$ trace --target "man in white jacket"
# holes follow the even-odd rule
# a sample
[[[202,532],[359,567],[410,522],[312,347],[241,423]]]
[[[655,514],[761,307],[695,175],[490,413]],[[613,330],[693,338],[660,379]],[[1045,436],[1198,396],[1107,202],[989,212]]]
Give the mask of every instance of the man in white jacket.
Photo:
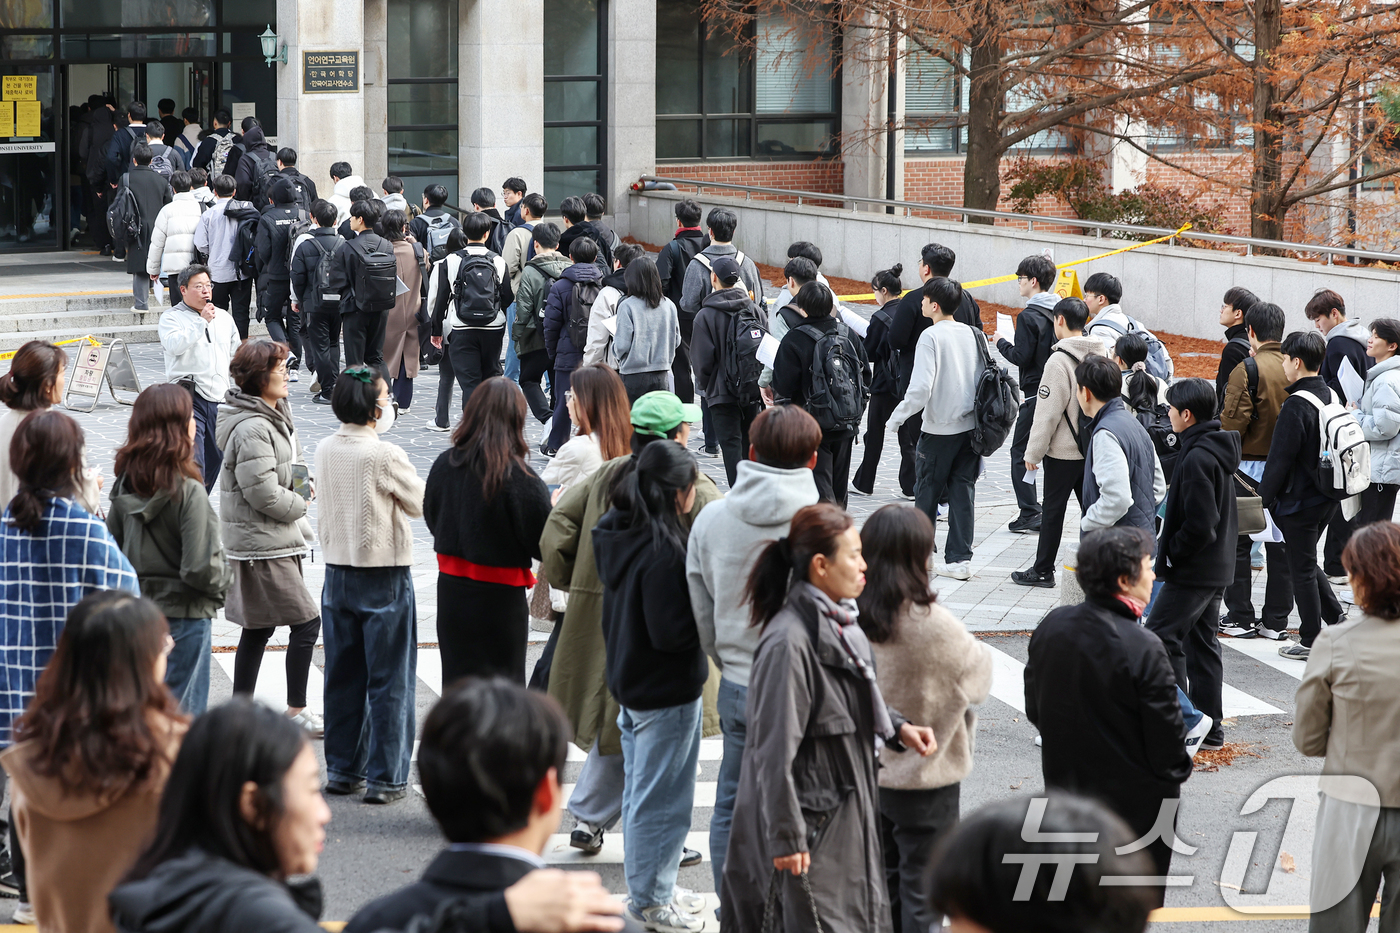
[[[354,174],[351,165],[347,162],[342,161],[334,163],[330,166],[330,175],[333,181],[333,193],[329,200],[337,207],[337,226],[344,223],[349,217],[349,213],[352,202],[349,194],[354,188],[364,186],[365,182],[361,176]]]
[[[710,851],[716,887],[722,878],[747,732],[746,703],[748,683],[761,629],[750,625],[749,606],[743,600],[743,586],[762,547],[787,534],[792,517],[799,509],[819,502],[812,471],[823,434],[815,419],[799,406],[786,405],[769,408],[758,415],[750,427],[750,458],[739,462],[736,480],[728,495],[701,510],[689,534],[686,565],[689,592],[701,645],[722,672],[717,703],[724,744],[710,829]]]
[[[974,518],[974,496],[981,458],[971,449],[972,436],[976,423],[974,411],[977,384],[987,358],[978,342],[986,339],[980,330],[956,320],[955,315],[962,303],[963,291],[959,283],[941,276],[931,278],[922,286],[922,314],[934,322],[918,336],[911,381],[903,399],[889,418],[891,424],[901,424],[922,410],[921,434],[916,449],[915,504],[933,521],[946,490],[949,508],[945,561],[934,566],[938,574],[961,580],[970,579]]]
[[[224,456],[214,440],[218,406],[229,389],[229,363],[241,342],[232,315],[212,304],[212,283],[206,266],[193,264],[182,270],[176,279],[182,299],[162,315],[157,329],[163,350],[167,382],[178,382],[191,392],[195,424],[194,457],[201,468],[206,490],[212,490]]]
[[[147,271],[153,280],[162,279],[174,300],[177,274],[195,261],[195,234],[203,212],[202,206],[193,193],[191,176],[186,172],[178,171],[172,174],[170,181],[174,194],[172,200],[161,209],[153,226],[147,258]]]

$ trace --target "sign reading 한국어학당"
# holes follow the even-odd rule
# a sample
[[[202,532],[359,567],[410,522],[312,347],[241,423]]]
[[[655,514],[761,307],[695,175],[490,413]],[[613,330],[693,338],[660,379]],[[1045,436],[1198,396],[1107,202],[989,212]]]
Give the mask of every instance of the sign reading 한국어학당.
[[[359,50],[343,51],[303,51],[303,93],[358,93],[360,83],[359,72]]]

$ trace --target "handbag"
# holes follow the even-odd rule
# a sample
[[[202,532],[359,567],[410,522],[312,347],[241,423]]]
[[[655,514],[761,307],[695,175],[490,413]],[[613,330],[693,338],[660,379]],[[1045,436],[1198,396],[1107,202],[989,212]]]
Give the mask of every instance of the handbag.
[[[1238,521],[1238,535],[1245,536],[1261,533],[1268,527],[1261,498],[1250,478],[1237,470],[1234,475],[1234,479],[1248,494],[1242,495],[1237,492],[1236,498]]]
[[[762,921],[761,933],[777,933],[778,927],[776,913],[776,907],[781,895],[780,882],[781,871],[775,867],[772,873]],[[816,933],[825,933],[818,914],[816,901],[811,887],[808,872],[804,871],[800,877],[801,884],[806,895],[814,923]]]

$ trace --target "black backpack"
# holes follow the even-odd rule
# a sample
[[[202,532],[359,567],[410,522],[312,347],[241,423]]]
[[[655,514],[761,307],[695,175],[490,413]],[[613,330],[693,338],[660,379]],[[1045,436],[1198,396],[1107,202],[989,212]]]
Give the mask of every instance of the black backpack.
[[[255,244],[260,215],[251,205],[243,202],[247,206],[238,212],[234,218],[238,224],[237,232],[233,239],[233,246],[228,257],[242,277],[252,277],[256,276]],[[226,207],[225,217],[235,214],[235,209]]]
[[[311,233],[317,227],[307,211],[299,209],[293,219],[288,232],[287,249],[287,263],[289,270],[300,238]]]
[[[1179,452],[1179,438],[1172,428],[1167,404],[1159,402],[1149,408],[1141,409],[1134,409],[1134,413],[1151,438],[1167,484],[1171,482],[1172,471]]]
[[[1016,381],[1007,370],[993,362],[984,333],[980,328],[972,327],[984,366],[977,380],[974,401],[975,424],[970,445],[979,456],[988,456],[996,452],[1004,444],[1016,421],[1022,398]]]
[[[757,307],[751,302],[747,302],[741,309],[728,315],[728,329],[721,355],[725,387],[728,393],[734,396],[740,405],[747,405],[760,400],[759,379],[764,367],[757,355],[758,349],[768,331],[767,325]]]
[[[162,144],[159,152],[153,152],[150,167],[168,182],[175,170],[175,166],[170,154],[172,149]]]
[[[353,287],[354,301],[348,308],[342,301],[342,311],[360,311],[377,312],[391,310],[396,303],[398,278],[397,263],[392,246],[387,240],[375,235],[371,242],[363,243],[361,248],[356,248],[360,260],[355,266]],[[360,244],[367,238],[357,237],[355,243]]]
[[[868,391],[863,368],[850,328],[838,320],[835,331],[822,331],[810,323],[801,325],[797,330],[812,339],[814,344],[807,382],[806,409],[816,419],[823,432],[857,430],[866,405]]]
[[[133,192],[129,188],[124,175],[107,213],[107,220],[109,231],[115,243],[125,246],[133,246],[142,242],[145,230],[142,225],[139,208]]]
[[[271,186],[283,177],[277,167],[275,157],[265,150],[248,150],[243,157],[252,160],[252,168],[250,173],[252,198],[255,204],[260,208],[268,203]]]
[[[570,340],[576,350],[581,353],[586,348],[591,309],[602,289],[601,280],[574,282],[571,292],[570,304],[567,310],[567,332]]]
[[[342,297],[338,291],[331,291],[332,277],[335,270],[335,261],[341,248],[345,245],[345,241],[338,236],[330,237],[318,237],[312,236],[311,242],[321,254],[315,275],[312,281],[312,290],[320,309],[325,310],[338,309]],[[332,241],[328,249],[325,241]]]
[[[453,285],[453,296],[456,317],[461,326],[484,327],[492,325],[500,312],[500,290],[501,282],[495,262],[495,253],[476,254],[463,251],[458,253],[461,259]]]

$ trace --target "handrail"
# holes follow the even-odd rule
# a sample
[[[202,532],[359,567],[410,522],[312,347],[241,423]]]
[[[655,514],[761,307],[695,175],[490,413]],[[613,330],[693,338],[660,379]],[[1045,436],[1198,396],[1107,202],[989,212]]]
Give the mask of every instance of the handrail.
[[[795,197],[799,206],[803,199],[848,202],[886,207],[928,211],[959,215],[966,224],[969,218],[982,218],[1026,223],[1027,231],[1033,231],[1036,222],[1093,229],[1097,238],[1101,238],[1104,231],[1146,235],[1156,237],[1176,234],[1172,229],[1043,215],[996,211],[909,201],[874,198],[837,193],[807,191],[665,176],[642,175],[640,181],[685,185],[699,189],[714,188],[744,192],[747,196],[755,193]],[[1347,247],[1341,247],[1193,231],[1182,235],[1181,239],[1205,241],[1245,247],[1245,256],[1252,256],[1255,248],[1324,254],[1330,266],[1337,255],[1366,260],[1400,263],[1400,254]],[[1174,245],[1175,235],[1166,244]]]

